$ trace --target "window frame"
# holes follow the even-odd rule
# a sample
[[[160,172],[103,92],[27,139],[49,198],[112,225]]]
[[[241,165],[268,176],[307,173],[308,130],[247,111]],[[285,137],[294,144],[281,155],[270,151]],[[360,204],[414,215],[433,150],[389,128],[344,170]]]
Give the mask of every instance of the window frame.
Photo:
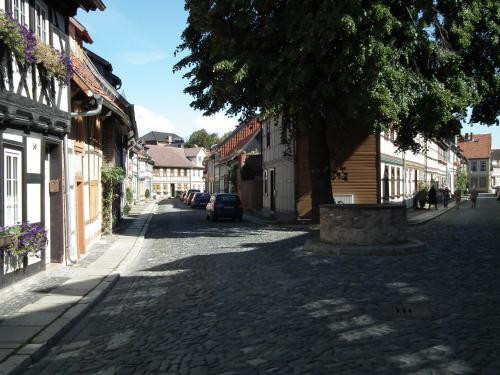
[[[29,28],[29,7],[28,0],[11,0],[12,17],[17,20],[20,24],[28,28]]]
[[[35,14],[34,27],[34,33],[43,43],[48,44],[49,42],[49,31],[48,6],[42,2],[37,0],[35,3],[35,9],[34,16]]]
[[[477,161],[475,160],[471,160],[470,163],[470,168],[472,172],[477,172],[478,168],[477,167]]]
[[[487,171],[487,164],[486,160],[481,160],[479,163],[479,171],[483,172]]]
[[[4,184],[3,198],[4,202],[4,226],[9,226],[16,225],[22,223],[23,217],[22,218],[23,208],[23,202],[22,198],[23,194],[23,178],[22,159],[23,155],[21,150],[5,147],[3,152]],[[7,216],[9,201],[7,194],[8,190],[8,183],[13,181],[13,177],[9,178],[9,170],[13,171],[12,168],[10,170],[7,165],[9,157],[14,157],[18,158],[15,164],[17,168],[16,181],[17,189],[16,193],[17,203],[17,221],[11,222],[7,220]],[[16,218],[16,215],[13,216]],[[11,167],[14,165],[13,163]]]

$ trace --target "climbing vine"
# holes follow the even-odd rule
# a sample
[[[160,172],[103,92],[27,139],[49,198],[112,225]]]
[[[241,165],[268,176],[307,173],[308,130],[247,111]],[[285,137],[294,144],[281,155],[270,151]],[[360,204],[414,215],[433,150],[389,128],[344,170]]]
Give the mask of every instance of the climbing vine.
[[[101,173],[101,177],[103,200],[103,218],[102,227],[103,233],[111,233],[112,229],[113,219],[112,206],[114,199],[118,196],[116,192],[119,188],[125,177],[123,169],[119,167],[104,167]]]

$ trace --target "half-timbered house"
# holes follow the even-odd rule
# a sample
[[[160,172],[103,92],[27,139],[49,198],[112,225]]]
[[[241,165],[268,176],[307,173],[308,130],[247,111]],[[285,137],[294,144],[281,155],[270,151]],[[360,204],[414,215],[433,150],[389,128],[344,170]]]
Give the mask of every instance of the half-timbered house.
[[[70,17],[74,16],[79,8],[86,10],[105,9],[101,0],[61,0],[57,1],[29,0],[0,0],[0,21],[7,33],[17,33],[18,38],[8,38],[14,34],[0,34],[0,226],[9,227],[24,223],[40,223],[48,232],[48,245],[36,256],[30,256],[22,270],[0,249],[0,287],[44,269],[47,262],[62,262],[65,258],[65,236],[64,207],[65,191],[63,162],[66,149],[66,139],[71,127],[69,78],[71,74],[68,56],[69,52],[68,30]],[[59,60],[55,67],[49,63],[51,58]]]

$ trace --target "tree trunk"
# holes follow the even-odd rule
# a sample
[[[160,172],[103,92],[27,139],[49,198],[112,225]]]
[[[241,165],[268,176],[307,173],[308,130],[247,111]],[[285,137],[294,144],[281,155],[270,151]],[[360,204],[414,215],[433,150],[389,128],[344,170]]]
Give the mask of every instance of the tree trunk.
[[[319,204],[333,203],[331,183],[330,150],[329,151],[327,132],[327,124],[323,119],[311,125],[309,132],[309,163],[311,174],[311,188],[312,210],[313,222],[319,222]]]

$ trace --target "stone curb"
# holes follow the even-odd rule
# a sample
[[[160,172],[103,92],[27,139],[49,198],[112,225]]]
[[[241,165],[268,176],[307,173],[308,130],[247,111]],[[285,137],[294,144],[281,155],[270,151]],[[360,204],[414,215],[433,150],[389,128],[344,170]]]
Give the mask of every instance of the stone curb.
[[[413,226],[422,225],[429,222],[442,215],[443,215],[451,210],[457,209],[454,206],[452,207],[447,208],[445,209],[439,210],[438,209],[436,214],[430,217],[419,221],[411,222],[410,221],[408,222],[407,223],[408,226]]]
[[[114,286],[120,278],[120,273],[126,269],[140,253],[145,233],[159,204],[155,203],[141,229],[132,246],[127,253],[118,263],[108,275],[104,276],[102,280],[93,288],[80,298],[80,300],[67,309],[53,321],[38,332],[19,348],[14,349],[13,353],[6,357],[4,361],[0,363],[0,375],[12,375],[21,374],[31,365],[41,359],[43,355],[86,315],[89,311],[99,303]]]
[[[384,256],[405,255],[409,255],[423,252],[427,250],[427,245],[421,241],[417,240],[409,240],[403,243],[399,244],[371,245],[338,245],[321,242],[317,239],[307,239],[304,245],[304,251],[325,255],[350,256]]]

